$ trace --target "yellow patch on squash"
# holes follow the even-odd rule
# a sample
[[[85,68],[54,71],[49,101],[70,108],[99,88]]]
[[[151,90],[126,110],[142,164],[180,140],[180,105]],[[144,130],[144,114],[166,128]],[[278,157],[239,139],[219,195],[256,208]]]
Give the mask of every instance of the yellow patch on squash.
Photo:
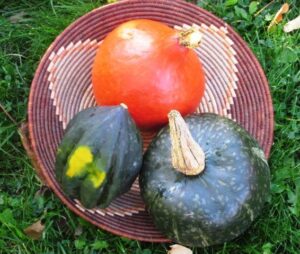
[[[79,146],[73,153],[69,159],[68,170],[67,168],[66,175],[71,178],[73,177],[80,176],[85,173],[88,173],[88,178],[91,182],[93,184],[94,188],[97,188],[102,184],[106,177],[106,172],[102,170],[97,168],[92,162],[93,162],[93,155],[89,147],[87,146]]]
[[[66,175],[71,178],[75,176],[80,176],[86,169],[87,164],[91,163],[93,160],[93,155],[89,147],[85,146],[80,146],[75,150],[69,159],[69,163],[68,168],[66,172]]]
[[[100,171],[96,168],[95,167],[91,173],[90,173],[88,177],[89,179],[92,183],[94,187],[94,188],[98,188],[102,184],[106,177],[106,172],[102,171]]]

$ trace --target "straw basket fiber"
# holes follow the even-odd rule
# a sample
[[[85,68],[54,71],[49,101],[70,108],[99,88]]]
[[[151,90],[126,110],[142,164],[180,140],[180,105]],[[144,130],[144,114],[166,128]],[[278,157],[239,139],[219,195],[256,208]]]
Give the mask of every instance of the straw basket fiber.
[[[82,17],[65,29],[63,33],[59,35],[46,52],[39,65],[32,83],[30,94],[28,112],[28,138],[24,143],[33,160],[38,173],[45,183],[50,187],[66,206],[78,215],[99,227],[115,234],[142,241],[165,242],[169,240],[156,230],[145,208],[140,196],[138,182],[134,184],[129,192],[115,200],[107,209],[86,209],[76,200],[72,200],[65,196],[55,178],[54,167],[56,150],[62,138],[64,129],[69,121],[76,113],[85,108],[96,105],[91,88],[91,68],[96,51],[103,38],[114,28],[121,23],[138,18],[146,18],[163,22],[172,27],[195,26],[203,32],[203,43],[196,50],[204,66],[207,87],[204,98],[196,111],[201,112],[214,112],[232,119],[247,129],[258,141],[268,157],[273,139],[273,111],[270,93],[267,81],[262,69],[257,60],[246,44],[231,27],[210,13],[194,5],[181,0],[125,0],[96,9]],[[146,148],[154,134],[143,135]]]

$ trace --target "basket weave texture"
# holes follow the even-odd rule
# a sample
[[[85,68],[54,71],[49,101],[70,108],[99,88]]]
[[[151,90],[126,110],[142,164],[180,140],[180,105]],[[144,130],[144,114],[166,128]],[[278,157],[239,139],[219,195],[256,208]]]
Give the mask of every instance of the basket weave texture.
[[[203,41],[201,45],[196,51],[203,64],[205,72],[207,86],[204,98],[196,112],[214,112],[232,119],[240,124],[256,138],[268,158],[273,140],[273,108],[268,83],[261,67],[253,54],[246,44],[231,27],[210,13],[196,6],[180,0],[128,0],[109,5],[96,9],[82,17],[68,27],[50,46],[41,61],[32,83],[29,100],[28,115],[29,142],[26,146],[32,150],[36,168],[40,176],[62,201],[66,205],[78,215],[99,227],[115,234],[142,241],[161,242],[170,241],[156,230],[149,216],[146,211],[139,192],[139,187],[137,181],[132,187],[130,191],[117,199],[106,209],[84,209],[77,200],[72,200],[65,196],[55,178],[54,167],[56,150],[62,138],[64,129],[71,118],[82,109],[95,105],[91,87],[91,69],[95,53],[101,41],[114,27],[126,21],[138,18],[144,18],[151,19],[166,23],[170,26],[196,26],[203,32]],[[145,149],[156,133],[144,134]]]

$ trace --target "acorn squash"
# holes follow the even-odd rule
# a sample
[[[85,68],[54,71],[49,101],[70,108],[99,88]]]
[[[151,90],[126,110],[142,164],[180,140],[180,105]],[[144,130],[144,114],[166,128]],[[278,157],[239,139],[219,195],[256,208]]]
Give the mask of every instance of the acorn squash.
[[[142,163],[142,140],[134,122],[130,116],[126,107],[122,106],[105,106],[89,108],[80,112],[72,119],[68,125],[61,143],[58,148],[56,160],[56,176],[64,191],[70,198],[76,198],[87,208],[99,207],[104,208],[108,206],[113,199],[128,191],[139,173]]]
[[[270,183],[270,174],[268,164],[263,152],[255,140],[240,126],[233,121],[215,114],[208,113],[191,115],[183,119],[177,111],[172,111],[169,115],[169,126],[165,127],[152,142],[146,152],[141,173],[139,178],[142,196],[157,228],[169,238],[183,245],[203,247],[211,245],[220,244],[235,238],[246,230],[260,213],[269,193]]]

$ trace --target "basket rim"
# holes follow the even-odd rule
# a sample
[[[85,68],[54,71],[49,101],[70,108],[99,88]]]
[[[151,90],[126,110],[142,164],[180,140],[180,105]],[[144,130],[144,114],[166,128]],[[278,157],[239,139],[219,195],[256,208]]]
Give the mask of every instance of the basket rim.
[[[153,0],[123,0],[121,1],[100,6],[86,13],[71,23],[57,36],[44,53],[35,72],[34,77],[31,83],[28,104],[28,121],[29,139],[33,153],[38,154],[37,142],[34,138],[34,131],[33,116],[34,106],[33,102],[34,98],[34,91],[38,85],[37,81],[50,55],[53,51],[53,49],[56,45],[67,32],[74,29],[83,20],[90,15],[101,10],[124,4],[144,2],[146,1],[153,2]],[[59,198],[62,202],[65,205],[73,212],[77,215],[83,218],[92,224],[116,235],[125,237],[133,240],[137,240],[147,242],[155,242],[150,238],[145,236],[143,237],[134,237],[129,234],[115,230],[106,225],[100,224],[88,217],[86,213],[77,208],[70,203],[64,195],[61,195],[55,187],[47,173],[48,170],[46,169],[42,160],[39,156],[36,156],[36,161],[39,168],[37,169],[42,178],[44,178],[47,184]],[[244,48],[245,52],[249,55],[252,60],[256,70],[262,79],[262,83],[269,88],[269,84],[265,74],[257,58],[248,45],[236,31],[228,24],[218,17],[206,10],[194,4],[181,0],[155,0],[157,3],[162,2],[177,2],[183,4],[189,5],[196,9],[200,9],[203,14],[211,16],[216,20],[224,24],[228,29],[229,33],[233,34],[238,41]],[[274,112],[270,88],[266,90],[266,97],[270,112],[270,135],[271,135],[267,150],[265,151],[267,159],[269,157],[274,137]],[[172,241],[166,238],[162,238],[154,240],[156,242],[164,243]]]

